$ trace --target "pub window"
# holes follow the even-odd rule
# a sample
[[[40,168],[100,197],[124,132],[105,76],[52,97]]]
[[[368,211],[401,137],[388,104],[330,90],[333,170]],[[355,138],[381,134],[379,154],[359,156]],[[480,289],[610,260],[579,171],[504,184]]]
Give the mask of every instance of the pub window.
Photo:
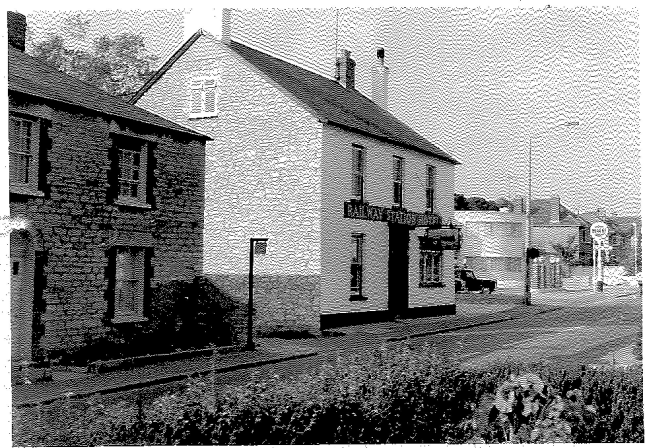
[[[401,208],[403,201],[403,189],[404,167],[404,158],[397,156],[393,156],[393,203]]]
[[[352,197],[360,201],[364,201],[365,175],[366,154],[364,148],[358,145],[353,144],[352,151]]]
[[[420,286],[424,286],[441,285],[442,281],[442,251],[426,250],[420,250]]]
[[[148,146],[146,142],[138,139],[120,136],[115,141],[117,156],[118,173],[117,171],[118,183],[118,200],[124,203],[131,204],[146,204],[146,193]]]
[[[216,78],[199,78],[191,80],[190,84],[190,117],[207,117],[216,115],[217,109],[217,87]]]
[[[363,234],[352,234],[351,246],[352,250],[351,257],[351,264],[350,292],[352,297],[362,297],[363,277]]]
[[[30,190],[34,192],[38,190],[39,155],[39,143],[40,131],[39,120],[22,117],[15,115],[10,115],[9,120],[9,140],[10,144],[9,148],[10,160],[10,186]]]
[[[425,189],[426,197],[426,210],[434,212],[435,208],[435,201],[436,173],[436,168],[430,165],[426,165],[426,185]]]
[[[145,273],[144,248],[124,247],[126,248],[118,248],[116,255],[115,272],[115,317],[117,320],[139,318],[143,317],[144,279]]]

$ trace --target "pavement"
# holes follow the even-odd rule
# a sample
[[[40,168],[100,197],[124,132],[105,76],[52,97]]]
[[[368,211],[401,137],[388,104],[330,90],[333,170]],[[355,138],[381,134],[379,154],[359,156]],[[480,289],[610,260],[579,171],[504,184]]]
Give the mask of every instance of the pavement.
[[[289,340],[276,338],[260,338],[256,340],[257,347],[255,351],[234,352],[209,356],[204,355],[181,360],[163,362],[122,370],[100,373],[88,373],[80,369],[52,372],[53,381],[17,385],[12,387],[13,405],[19,407],[52,402],[66,397],[81,398],[99,393],[112,393],[168,383],[211,372],[228,372],[253,368],[265,365],[314,356],[318,354],[345,351],[351,347],[370,340],[375,344],[427,336],[517,319],[522,319],[559,309],[567,305],[566,300],[555,300],[554,296],[561,296],[556,291],[555,295],[551,292],[533,294],[533,306],[522,306],[520,296],[506,293],[482,294],[459,294],[456,299],[457,311],[456,315],[410,319],[400,319],[390,322],[345,327],[336,329],[342,335],[334,337]],[[587,291],[576,295],[581,303],[594,298]],[[635,291],[621,290],[614,293],[609,290],[607,296],[631,294]]]

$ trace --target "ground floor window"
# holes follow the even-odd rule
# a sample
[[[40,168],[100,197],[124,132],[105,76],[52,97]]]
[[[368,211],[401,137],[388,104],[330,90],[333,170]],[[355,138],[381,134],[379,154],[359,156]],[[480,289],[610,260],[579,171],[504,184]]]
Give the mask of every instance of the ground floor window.
[[[442,284],[442,258],[443,254],[441,251],[421,250],[420,255],[420,286],[436,286]]]
[[[143,248],[118,248],[116,255],[115,309],[115,318],[141,318],[143,314],[144,282],[144,270],[145,265]]]
[[[362,297],[363,277],[363,234],[352,234],[351,249],[352,247],[350,270],[351,275],[350,282],[350,289],[351,297]]]

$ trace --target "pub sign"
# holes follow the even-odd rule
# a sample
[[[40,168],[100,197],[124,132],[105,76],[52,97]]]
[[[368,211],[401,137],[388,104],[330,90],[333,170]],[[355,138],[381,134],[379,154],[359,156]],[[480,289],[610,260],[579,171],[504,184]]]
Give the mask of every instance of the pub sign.
[[[365,220],[378,221],[407,225],[414,227],[436,227],[440,226],[442,221],[440,215],[432,213],[421,213],[409,211],[402,209],[398,210],[391,208],[374,206],[367,204],[355,202],[344,202],[344,217],[348,218]]]
[[[461,245],[461,236],[458,228],[439,228],[437,229],[428,229],[425,236],[419,237],[421,250],[459,250]]]

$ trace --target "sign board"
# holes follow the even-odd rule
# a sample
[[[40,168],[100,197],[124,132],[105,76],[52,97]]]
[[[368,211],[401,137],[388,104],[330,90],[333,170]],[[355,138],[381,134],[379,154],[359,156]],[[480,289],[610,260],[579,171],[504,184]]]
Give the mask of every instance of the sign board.
[[[601,222],[598,222],[591,225],[590,232],[592,238],[599,241],[604,239],[607,236],[608,232],[608,228],[606,224]]]
[[[267,241],[255,241],[254,253],[257,255],[265,255],[266,253],[267,245]]]
[[[396,209],[384,207],[374,206],[368,204],[353,202],[344,202],[344,217],[347,218],[376,221],[380,221],[417,227],[431,227],[440,226],[442,222],[440,215],[432,213],[421,213],[408,211],[404,209]]]
[[[459,250],[461,241],[459,229],[451,228],[441,228],[439,229],[432,229],[428,230],[426,236],[420,237],[420,250]]]

